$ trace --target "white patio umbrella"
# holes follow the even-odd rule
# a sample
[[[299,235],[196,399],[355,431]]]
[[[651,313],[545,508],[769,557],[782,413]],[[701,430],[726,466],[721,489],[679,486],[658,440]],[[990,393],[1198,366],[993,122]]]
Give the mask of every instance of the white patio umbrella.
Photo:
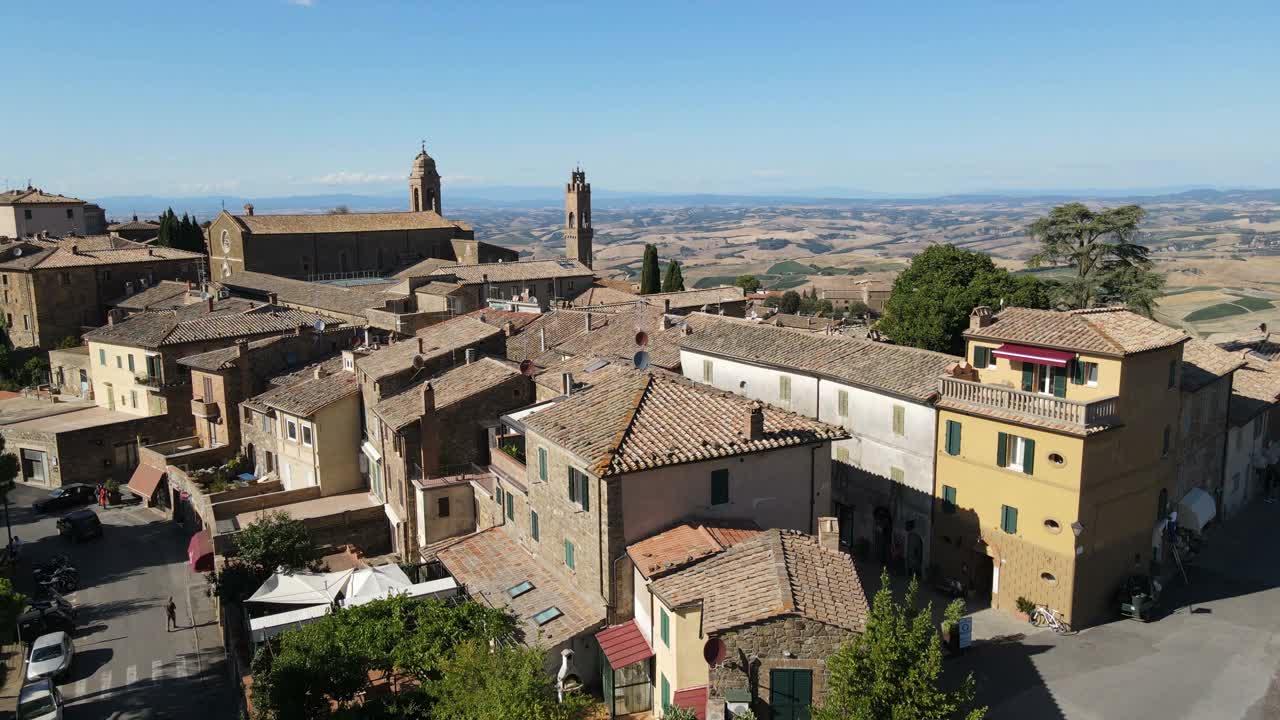
[[[412,582],[399,566],[393,564],[364,568],[354,571],[346,594],[345,605],[349,607],[360,605],[379,599],[387,598],[394,593],[405,592],[411,587]]]
[[[327,573],[312,573],[306,572],[290,573],[276,572],[247,600],[253,602],[280,604],[315,605],[332,603],[338,595],[346,590],[353,571],[349,570]]]

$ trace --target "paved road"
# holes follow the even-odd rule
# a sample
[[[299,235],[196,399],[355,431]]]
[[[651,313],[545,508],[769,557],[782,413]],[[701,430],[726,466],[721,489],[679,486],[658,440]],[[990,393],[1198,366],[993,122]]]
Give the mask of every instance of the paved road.
[[[976,673],[982,700],[990,706],[989,719],[1018,718],[1089,720],[1108,718],[1171,720],[1280,718],[1280,564],[1275,553],[1280,546],[1280,505],[1256,504],[1210,537],[1208,547],[1189,569],[1191,586],[1176,582],[1167,592],[1170,614],[1147,625],[1129,619],[1085,630],[1074,636],[1060,636],[1016,622],[1015,626],[1028,635],[1005,642],[984,643],[962,658],[948,661],[949,670]]]
[[[30,503],[45,491],[21,486],[11,493],[13,532],[24,540],[19,582],[29,582],[28,567],[58,552],[69,552],[81,575],[81,589],[67,597],[79,608],[75,663],[60,687],[67,701],[65,720],[97,718],[235,718],[221,647],[204,647],[202,653],[191,616],[192,596],[203,591],[204,579],[188,568],[182,530],[150,511],[139,507],[98,510],[106,531],[102,539],[74,545],[57,536],[55,516],[41,516],[30,510]],[[171,594],[176,601],[181,629],[168,633],[163,606]]]

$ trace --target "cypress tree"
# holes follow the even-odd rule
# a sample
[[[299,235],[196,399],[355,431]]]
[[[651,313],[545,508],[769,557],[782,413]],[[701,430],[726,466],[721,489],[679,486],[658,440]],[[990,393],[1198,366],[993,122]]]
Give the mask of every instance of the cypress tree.
[[[683,281],[681,268],[678,261],[673,259],[668,265],[662,285],[662,292],[676,292],[685,290]]]
[[[660,291],[660,285],[657,248],[651,244],[646,244],[643,257],[640,284],[640,294],[652,294]]]

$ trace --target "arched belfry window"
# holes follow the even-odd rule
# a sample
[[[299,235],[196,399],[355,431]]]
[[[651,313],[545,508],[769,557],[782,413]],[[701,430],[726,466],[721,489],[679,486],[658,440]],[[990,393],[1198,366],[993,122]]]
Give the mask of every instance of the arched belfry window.
[[[421,203],[420,192],[418,188],[414,188],[413,191],[412,205],[412,209],[415,213],[421,211]]]
[[[427,194],[428,208],[430,210],[438,212],[439,210],[436,194],[434,189],[429,189]]]
[[[568,227],[574,227],[574,213],[570,212],[568,215]]]

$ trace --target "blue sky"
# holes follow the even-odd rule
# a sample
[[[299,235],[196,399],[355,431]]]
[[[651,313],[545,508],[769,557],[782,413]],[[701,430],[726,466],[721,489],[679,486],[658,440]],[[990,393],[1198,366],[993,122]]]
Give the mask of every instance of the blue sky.
[[[11,99],[0,123],[0,183],[26,183],[87,197],[124,194],[286,195],[319,192],[383,193],[400,189],[421,138],[438,162],[448,188],[556,185],[579,160],[599,189],[675,192],[957,192],[1001,189],[1280,186],[1280,3],[1126,2],[753,3],[749,2],[539,3],[223,0],[218,3],[63,0],[55,18],[37,3],[0,2],[5,41]]]

